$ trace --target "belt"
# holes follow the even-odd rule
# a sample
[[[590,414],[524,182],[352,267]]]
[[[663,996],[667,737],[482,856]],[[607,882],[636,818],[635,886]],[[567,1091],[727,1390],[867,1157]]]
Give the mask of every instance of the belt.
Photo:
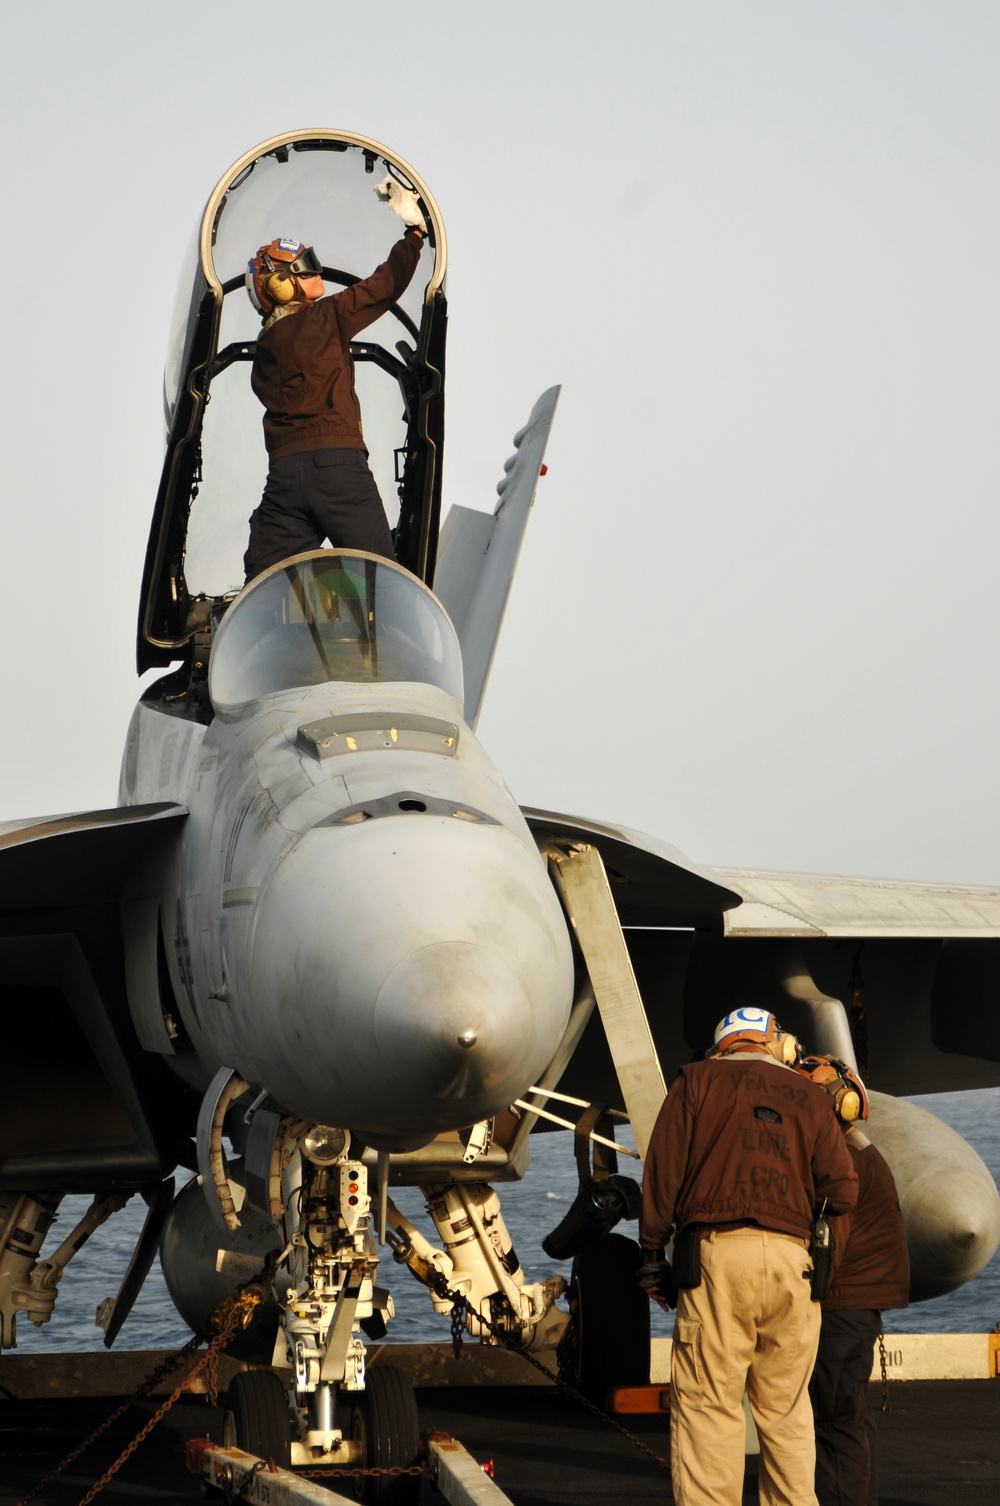
[[[715,1224],[700,1224],[701,1234],[725,1235],[746,1230],[769,1234],[774,1237],[792,1240],[808,1250],[809,1244],[809,1238],[784,1231],[770,1229],[754,1220],[738,1220],[725,1223]]]

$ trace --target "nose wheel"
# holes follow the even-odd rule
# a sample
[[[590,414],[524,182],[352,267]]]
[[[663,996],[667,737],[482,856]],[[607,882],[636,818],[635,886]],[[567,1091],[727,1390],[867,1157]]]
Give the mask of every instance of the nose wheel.
[[[272,1371],[256,1370],[238,1373],[230,1383],[223,1425],[223,1442],[225,1447],[236,1447],[265,1460],[270,1459],[280,1468],[289,1469],[291,1462],[291,1423],[285,1391],[278,1377]]]
[[[420,1441],[419,1419],[412,1384],[403,1372],[391,1366],[374,1366],[366,1371],[364,1392],[358,1393],[352,1415],[351,1438],[361,1445],[361,1466],[366,1469],[408,1468],[419,1463]],[[386,1506],[414,1506],[419,1499],[421,1482],[420,1475],[374,1475],[353,1478],[354,1500]]]

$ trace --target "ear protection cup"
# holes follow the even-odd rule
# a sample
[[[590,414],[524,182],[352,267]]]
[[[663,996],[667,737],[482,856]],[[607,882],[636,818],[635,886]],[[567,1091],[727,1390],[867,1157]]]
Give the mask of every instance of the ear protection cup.
[[[274,273],[269,278],[266,285],[266,289],[268,294],[276,304],[286,304],[294,299],[297,290],[294,278],[286,274]]]
[[[773,1041],[767,1043],[767,1049],[776,1060],[787,1066],[794,1066],[800,1054],[800,1048],[797,1039],[789,1033],[779,1032]]]
[[[780,1052],[780,1061],[789,1066],[793,1066],[800,1054],[800,1049],[798,1041],[792,1034],[783,1033],[778,1036],[778,1044]]]
[[[273,312],[276,305],[287,305],[301,295],[295,278],[322,275],[322,266],[313,248],[295,240],[279,238],[259,248],[255,256],[249,260],[246,273],[246,289],[254,310],[265,319]]]
[[[858,1117],[861,1111],[861,1101],[860,1096],[854,1088],[842,1088],[836,1095],[834,1101],[836,1113],[844,1123],[853,1123]]]
[[[866,1091],[859,1077],[841,1059],[825,1056],[805,1056],[797,1068],[830,1095],[837,1115],[843,1124],[849,1125],[860,1119],[867,1119],[869,1110]]]

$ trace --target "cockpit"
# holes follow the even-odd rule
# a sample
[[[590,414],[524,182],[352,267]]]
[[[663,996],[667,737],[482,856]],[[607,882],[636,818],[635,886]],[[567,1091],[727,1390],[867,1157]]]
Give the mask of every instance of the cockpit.
[[[355,386],[361,405],[369,461],[393,531],[397,560],[422,581],[432,582],[439,524],[443,435],[446,249],[443,221],[428,188],[403,160],[374,141],[341,132],[312,131],[275,137],[242,157],[219,182],[209,199],[184,266],[174,312],[164,383],[167,446],[145,564],[137,648],[139,671],[193,656],[195,642],[241,589],[249,517],[259,503],[268,467],[262,428],[263,409],[250,388],[250,371],[261,322],[244,289],[247,259],[275,237],[294,237],[315,248],[329,294],[372,274],[404,230],[399,220],[373,190],[386,176],[416,193],[429,230],[415,277],[398,301],[351,346]]]
[[[249,586],[223,617],[212,652],[209,676],[210,699],[215,710],[225,713],[283,691],[326,683],[418,682],[437,686],[461,702],[464,694],[461,655],[456,633],[444,610],[423,584],[399,566],[375,556],[352,552],[323,551],[297,557],[264,573]]]

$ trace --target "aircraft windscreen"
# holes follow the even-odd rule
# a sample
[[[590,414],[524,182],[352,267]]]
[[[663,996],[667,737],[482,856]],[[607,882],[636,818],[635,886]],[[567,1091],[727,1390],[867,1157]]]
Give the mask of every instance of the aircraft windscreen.
[[[220,596],[241,587],[249,517],[260,501],[267,469],[262,427],[263,410],[250,387],[250,359],[262,323],[245,293],[244,278],[247,262],[260,246],[277,237],[296,238],[313,247],[323,266],[328,295],[371,273],[385,259],[404,227],[388,206],[378,200],[373,187],[389,174],[389,164],[371,151],[341,143],[287,144],[261,157],[246,170],[220,202],[211,254],[214,272],[224,291],[219,337],[201,438],[201,477],[188,522],[184,576],[190,595]],[[425,291],[435,268],[436,249],[425,243],[416,276],[395,307],[362,333],[354,352],[356,381],[371,467],[392,527],[398,516],[396,453],[407,441],[400,378],[406,363],[397,350],[398,341],[416,347]],[[191,268],[186,266],[175,315],[178,326],[164,392],[168,417],[174,410],[184,337],[179,324],[190,319]]]
[[[414,681],[436,685],[461,702],[464,690],[461,656],[455,632],[443,609],[423,585],[400,568],[370,555],[325,552],[301,557],[262,576],[230,607],[219,629],[211,655],[209,677],[210,698],[217,711],[226,712],[281,691],[330,682]]]

